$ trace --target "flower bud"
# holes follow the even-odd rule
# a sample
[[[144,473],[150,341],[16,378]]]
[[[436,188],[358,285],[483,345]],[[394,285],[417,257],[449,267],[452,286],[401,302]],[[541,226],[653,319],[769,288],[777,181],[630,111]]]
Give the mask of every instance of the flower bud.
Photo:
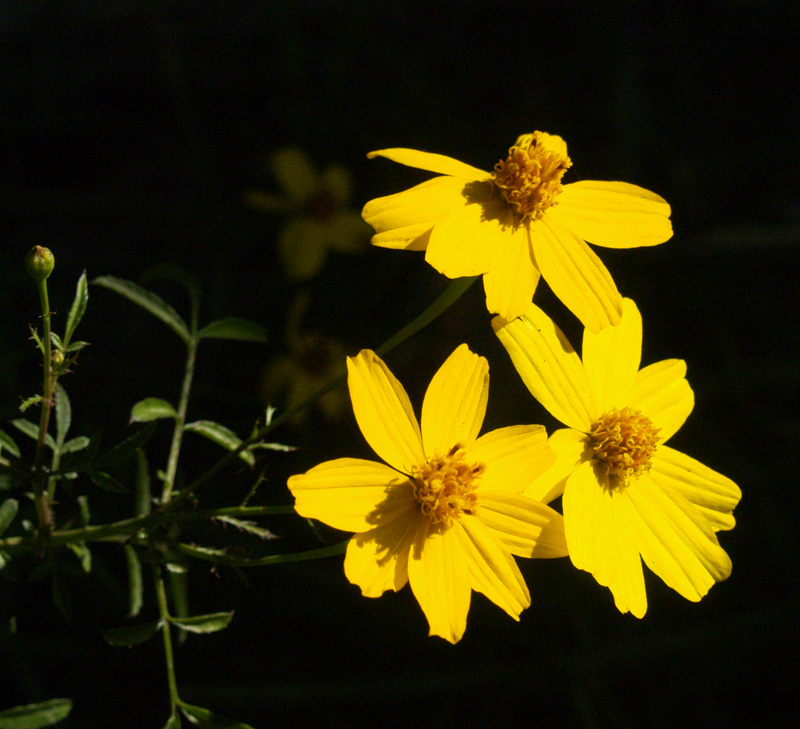
[[[52,253],[48,248],[40,246],[35,246],[29,252],[26,257],[25,262],[26,268],[31,277],[38,282],[45,281],[50,275],[54,268],[54,257]]]

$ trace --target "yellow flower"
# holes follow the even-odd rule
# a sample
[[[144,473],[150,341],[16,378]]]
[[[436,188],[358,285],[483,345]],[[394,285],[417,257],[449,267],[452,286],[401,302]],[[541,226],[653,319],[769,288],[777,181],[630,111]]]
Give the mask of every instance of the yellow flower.
[[[345,559],[345,575],[369,597],[377,597],[387,590],[400,590],[408,581],[428,620],[431,632],[455,644],[464,633],[472,589],[481,592],[515,619],[530,602],[529,592],[512,556],[555,557],[566,555],[562,517],[549,507],[522,496],[519,492],[554,462],[543,426],[523,425],[499,429],[478,437],[488,398],[488,363],[463,345],[457,348],[433,377],[423,401],[421,429],[405,391],[376,353],[366,349],[347,361],[349,389],[357,422],[368,443],[387,464],[348,458],[326,462],[288,480],[299,514],[357,534],[350,540]]]
[[[305,152],[297,149],[285,148],[277,151],[271,157],[271,166],[276,179],[285,192],[284,196],[274,196],[258,191],[249,191],[245,196],[246,203],[256,209],[290,216],[290,220],[284,225],[279,235],[278,250],[287,276],[294,280],[310,279],[321,270],[329,249],[347,253],[358,253],[363,249],[369,232],[356,212],[348,207],[351,199],[351,181],[349,172],[340,166],[331,166],[318,174]]]
[[[716,531],[734,528],[732,512],[742,495],[736,483],[665,444],[689,416],[694,404],[694,395],[685,378],[686,364],[680,359],[664,360],[641,369],[642,319],[634,302],[625,298],[621,324],[597,334],[584,330],[582,361],[558,327],[532,303],[523,317],[509,323],[497,316],[492,325],[528,389],[550,413],[569,427],[552,433],[549,442],[558,456],[555,465],[524,492],[533,498],[550,500],[561,494],[569,554],[575,567],[591,572],[600,584],[610,587],[619,610],[642,618],[647,607],[641,560],[669,586],[689,600],[699,601],[714,583],[728,578],[732,562],[717,541]]]
[[[657,245],[671,238],[670,207],[661,197],[640,187],[622,182],[580,181],[562,185],[562,176],[571,165],[565,141],[561,137],[537,131],[519,137],[506,158],[498,162],[490,173],[445,156],[401,148],[372,151],[367,157],[383,156],[394,161],[442,175],[403,192],[369,201],[361,214],[376,231],[372,244],[396,249],[425,250],[428,263],[450,278],[483,274],[488,310],[510,321],[523,313],[532,299],[540,276],[584,325],[594,332],[619,322],[623,307],[620,295],[606,267],[584,241],[607,247],[622,248]]]

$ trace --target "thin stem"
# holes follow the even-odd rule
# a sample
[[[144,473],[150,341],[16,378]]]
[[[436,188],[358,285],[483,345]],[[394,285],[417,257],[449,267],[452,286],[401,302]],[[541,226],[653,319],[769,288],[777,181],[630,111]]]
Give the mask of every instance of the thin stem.
[[[153,569],[156,591],[159,609],[166,663],[170,697],[171,715],[176,716],[178,709],[179,700],[175,671],[174,658],[167,600],[162,571],[158,564],[154,564]]]
[[[45,489],[46,478],[42,468],[42,462],[46,435],[48,430],[51,410],[53,403],[53,395],[54,381],[52,369],[51,326],[51,316],[46,278],[37,282],[42,312],[43,330],[42,344],[43,348],[43,397],[41,410],[38,436],[36,445],[33,480],[34,498],[41,535],[46,538],[52,527],[52,516],[47,493]]]

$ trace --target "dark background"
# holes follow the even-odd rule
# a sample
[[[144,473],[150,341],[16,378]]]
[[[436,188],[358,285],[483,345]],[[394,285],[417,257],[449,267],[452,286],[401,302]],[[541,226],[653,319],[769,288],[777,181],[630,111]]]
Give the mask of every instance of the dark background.
[[[685,358],[698,405],[671,444],[734,479],[744,490],[736,529],[719,537],[733,559],[733,574],[698,604],[688,603],[647,572],[649,610],[643,620],[617,613],[609,592],[564,560],[523,563],[533,602],[518,624],[475,594],[465,638],[455,647],[427,635],[427,624],[409,589],[368,601],[343,577],[340,558],[236,573],[193,564],[189,582],[193,613],[236,610],[231,628],[210,637],[191,636],[176,654],[181,697],[260,727],[285,726],[790,727],[797,720],[786,704],[795,693],[798,641],[798,447],[800,440],[797,315],[800,310],[800,136],[797,131],[798,12],[794,1],[725,0],[713,3],[544,1],[448,2],[17,2],[0,7],[0,246],[0,409],[4,422],[17,417],[17,403],[37,390],[39,369],[26,329],[38,316],[35,290],[21,265],[26,251],[35,244],[51,247],[58,263],[50,282],[51,303],[62,323],[81,270],[142,281],[154,264],[174,263],[196,274],[204,289],[202,321],[235,314],[264,322],[272,334],[268,345],[204,343],[189,417],[219,420],[245,435],[259,414],[258,382],[263,366],[283,350],[282,322],[299,287],[283,278],[273,244],[281,221],[244,206],[246,189],[276,190],[266,163],[271,150],[286,145],[302,146],[320,167],[335,162],[350,168],[356,181],[354,207],[428,178],[424,173],[364,157],[368,150],[401,145],[446,154],[488,170],[520,133],[541,129],[566,138],[576,179],[621,179],[655,190],[673,205],[674,238],[663,246],[638,250],[598,250],[623,293],[638,302],[645,321],[644,364],[668,357]],[[129,650],[107,647],[96,629],[125,622],[125,574],[119,549],[100,544],[91,576],[70,578],[74,614],[68,624],[51,604],[48,580],[28,582],[34,559],[22,563],[18,582],[0,581],[0,616],[17,615],[18,635],[0,647],[0,708],[68,695],[76,704],[64,727],[162,727],[167,717],[167,689],[159,641]],[[110,443],[124,436],[131,404],[148,395],[177,400],[182,370],[181,345],[158,321],[96,286],[79,335],[92,343],[65,384],[73,400],[75,434],[102,429]],[[333,255],[309,288],[312,303],[304,324],[342,342],[349,354],[377,345],[427,306],[447,283],[416,254],[370,248],[358,258]],[[528,395],[491,331],[479,284],[429,328],[388,355],[387,362],[419,405],[426,383],[450,351],[463,340],[490,360],[492,384],[485,429],[526,421],[556,425]],[[371,457],[349,412],[334,425],[313,414],[302,428],[282,428],[274,437],[301,450],[266,457],[268,481],[253,503],[290,503],[285,478],[330,457]],[[264,521],[281,538],[261,552],[308,549],[341,537],[287,516]],[[201,503],[234,504],[248,491],[251,474],[231,468]],[[97,520],[130,516],[132,500],[83,486]],[[180,474],[189,481],[216,460],[216,449],[187,438]],[[579,332],[569,315],[542,285],[536,297],[577,342]],[[164,465],[169,431],[163,424],[148,448],[153,469]],[[185,314],[186,297],[172,284],[151,284]],[[186,538],[220,544],[240,537],[216,529]],[[144,617],[153,617],[153,596],[148,585]]]

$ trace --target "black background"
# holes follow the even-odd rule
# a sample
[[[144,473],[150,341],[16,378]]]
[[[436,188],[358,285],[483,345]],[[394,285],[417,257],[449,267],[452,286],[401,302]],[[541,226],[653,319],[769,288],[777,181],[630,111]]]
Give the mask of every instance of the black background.
[[[282,277],[273,245],[280,221],[244,206],[246,189],[275,189],[266,164],[271,149],[299,145],[321,166],[334,162],[350,168],[356,180],[354,206],[423,181],[429,175],[364,156],[368,150],[402,145],[446,154],[488,170],[520,133],[541,129],[566,138],[576,179],[621,179],[657,191],[673,205],[674,238],[663,246],[638,250],[598,250],[623,294],[636,299],[645,320],[644,364],[668,357],[685,358],[698,404],[671,444],[734,479],[744,490],[735,530],[720,536],[734,563],[732,576],[696,605],[684,600],[647,573],[649,608],[644,620],[617,613],[609,592],[564,560],[523,563],[533,602],[518,624],[475,594],[465,637],[456,647],[432,637],[409,589],[368,601],[343,577],[340,558],[237,573],[194,565],[189,576],[193,613],[236,610],[230,629],[210,637],[191,636],[176,654],[182,698],[261,727],[286,726],[789,727],[798,642],[798,446],[800,435],[797,314],[800,309],[800,137],[797,132],[798,9],[790,1],[728,0],[713,3],[544,1],[448,2],[17,2],[0,8],[0,246],[0,405],[4,422],[17,416],[19,399],[36,392],[39,370],[26,327],[38,317],[36,293],[21,264],[27,250],[38,243],[54,250],[58,266],[50,281],[51,304],[63,320],[81,270],[139,280],[157,263],[179,264],[197,276],[204,288],[202,319],[238,314],[264,322],[273,336],[267,345],[208,343],[201,351],[190,417],[215,419],[245,434],[258,416],[258,379],[263,366],[283,348],[282,323],[298,288]],[[125,621],[125,573],[118,547],[99,545],[91,576],[70,578],[74,615],[68,624],[51,604],[49,581],[27,582],[34,559],[22,563],[18,582],[0,581],[0,616],[17,615],[18,635],[0,647],[0,708],[67,695],[76,702],[67,727],[162,727],[168,715],[166,680],[159,641],[129,650],[107,647],[96,629]],[[93,343],[65,384],[73,401],[75,433],[103,430],[110,443],[124,435],[131,404],[148,395],[176,400],[182,372],[181,344],[158,321],[96,286],[79,336]],[[309,289],[313,301],[305,325],[342,341],[348,353],[376,346],[427,306],[447,283],[416,254],[370,248],[358,259],[334,255]],[[418,405],[430,376],[462,341],[489,359],[492,379],[485,429],[521,422],[555,423],[528,395],[492,333],[478,284],[432,326],[388,355],[387,362]],[[285,478],[330,457],[371,455],[349,412],[335,425],[313,416],[303,428],[279,430],[274,439],[301,447],[295,454],[272,454],[258,503],[290,503]],[[295,551],[340,538],[288,516],[266,521],[281,538],[263,550]],[[237,503],[248,489],[250,475],[233,468],[202,501],[206,505]],[[132,501],[84,486],[98,519],[130,516]],[[215,461],[216,450],[188,439],[180,473],[188,481]],[[577,342],[580,332],[543,284],[536,299]],[[148,450],[153,468],[164,466],[169,433],[162,425]],[[188,307],[179,287],[152,284],[182,312]],[[210,529],[190,536],[217,545],[240,537]],[[154,598],[148,585],[144,617],[152,617]]]

